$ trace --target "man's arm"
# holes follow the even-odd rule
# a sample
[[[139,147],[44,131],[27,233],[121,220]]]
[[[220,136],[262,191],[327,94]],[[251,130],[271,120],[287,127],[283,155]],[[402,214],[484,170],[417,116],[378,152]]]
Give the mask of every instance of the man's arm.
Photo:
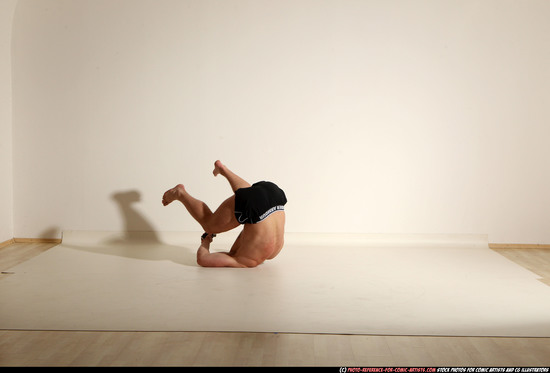
[[[247,266],[238,262],[236,258],[233,257],[226,253],[221,252],[211,253],[209,251],[204,245],[201,245],[197,252],[197,262],[200,266],[207,267],[229,267],[242,268]]]
[[[237,255],[235,255],[240,245],[240,235],[229,254],[221,252],[211,253],[209,251],[210,244],[212,241],[212,235],[208,234],[201,239],[201,245],[197,252],[197,262],[200,266],[207,267],[234,267],[236,268],[253,267],[257,266],[257,262],[248,258]]]

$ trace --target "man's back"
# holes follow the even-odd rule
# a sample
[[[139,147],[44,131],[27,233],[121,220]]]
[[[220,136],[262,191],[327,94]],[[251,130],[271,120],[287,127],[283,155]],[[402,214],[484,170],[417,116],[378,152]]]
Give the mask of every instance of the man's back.
[[[233,256],[241,263],[241,259],[248,259],[260,264],[267,259],[273,259],[281,250],[284,244],[284,237],[285,215],[285,211],[279,211],[272,214],[261,222],[254,224],[244,224],[242,233],[240,237],[240,244]]]
[[[165,192],[161,203],[166,206],[176,200],[180,201],[195,220],[199,223],[206,233],[201,237],[201,245],[197,251],[197,263],[202,266],[209,267],[254,267],[268,259],[274,258],[281,250],[284,244],[284,233],[285,219],[284,206],[287,201],[284,191],[272,182],[266,181],[261,181],[251,184],[235,174],[218,160],[214,164],[213,176],[221,175],[225,177],[230,184],[233,194],[228,198],[213,212],[204,202],[197,199],[189,194],[183,184],[179,184]],[[242,224],[243,230],[233,245],[230,252],[220,252],[210,253],[210,244],[215,235],[235,228]]]

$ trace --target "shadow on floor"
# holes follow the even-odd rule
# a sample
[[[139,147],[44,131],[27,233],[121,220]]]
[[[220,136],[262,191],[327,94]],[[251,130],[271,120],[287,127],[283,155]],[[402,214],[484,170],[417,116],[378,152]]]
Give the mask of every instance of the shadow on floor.
[[[110,196],[110,199],[115,202],[124,224],[124,229],[119,237],[108,240],[99,244],[88,247],[84,246],[70,245],[71,248],[90,252],[150,261],[167,260],[180,264],[188,266],[197,266],[195,249],[187,247],[171,245],[162,241],[152,225],[146,217],[141,213],[136,205],[141,201],[141,193],[135,190],[113,192]]]

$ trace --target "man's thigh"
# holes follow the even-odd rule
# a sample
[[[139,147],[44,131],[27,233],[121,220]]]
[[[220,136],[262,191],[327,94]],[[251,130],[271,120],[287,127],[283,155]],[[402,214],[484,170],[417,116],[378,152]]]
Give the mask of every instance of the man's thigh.
[[[234,210],[235,208],[235,196],[233,195],[224,201],[213,214],[209,222],[209,227],[210,233],[220,233],[228,231],[237,227],[240,225],[235,216]]]

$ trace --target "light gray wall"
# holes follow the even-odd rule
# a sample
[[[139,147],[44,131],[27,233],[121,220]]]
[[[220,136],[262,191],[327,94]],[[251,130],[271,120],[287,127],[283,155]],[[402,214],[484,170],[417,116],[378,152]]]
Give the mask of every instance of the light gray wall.
[[[278,1],[144,0],[21,0],[16,13],[13,39],[15,236],[59,235],[62,230],[112,230],[149,228],[162,231],[189,231],[201,229],[181,206],[161,207],[162,192],[178,183],[184,183],[190,192],[215,207],[231,193],[224,180],[211,177],[212,163],[218,158],[250,182],[265,179],[278,183],[288,194],[287,229],[293,232],[421,233],[488,233],[490,242],[550,243],[550,72],[550,1],[486,1],[288,0]],[[142,216],[128,223],[127,216]]]
[[[0,175],[2,181],[0,183],[0,243],[13,238],[13,184],[12,131],[12,86],[11,47],[13,18],[17,0],[4,0],[0,2]]]

